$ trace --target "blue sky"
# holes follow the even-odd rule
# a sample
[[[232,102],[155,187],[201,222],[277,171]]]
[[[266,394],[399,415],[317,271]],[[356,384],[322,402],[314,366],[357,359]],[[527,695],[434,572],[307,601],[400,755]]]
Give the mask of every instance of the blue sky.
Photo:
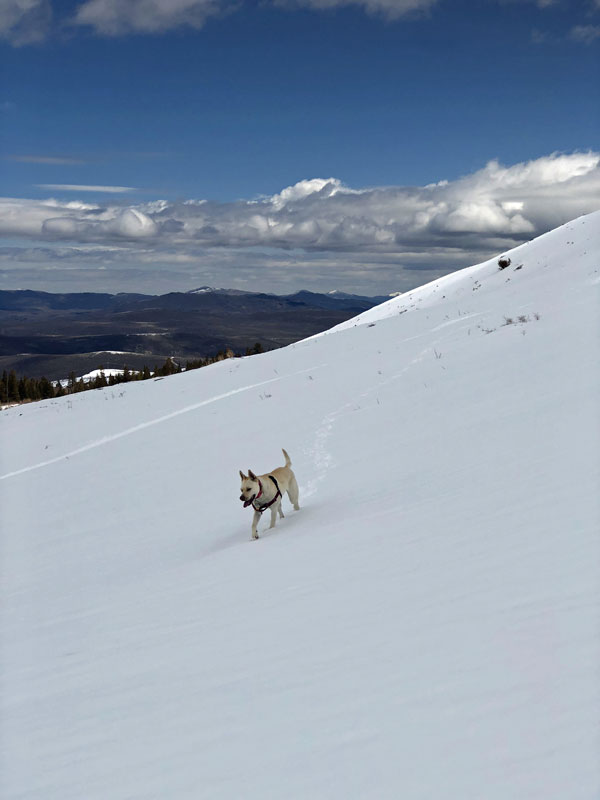
[[[3,203],[0,207],[0,288],[89,289],[158,291],[189,288],[204,282],[282,292],[302,287],[380,292],[404,289],[523,240],[594,206],[598,174],[600,0],[479,0],[302,0],[296,3],[211,0],[93,0],[78,2],[0,0],[2,77],[0,101]],[[423,203],[428,206],[429,223],[401,231],[408,212],[422,220]],[[447,181],[440,197],[423,197],[424,186]],[[503,180],[489,181],[490,161],[506,172]],[[486,193],[482,214],[472,211],[474,185],[477,198]],[[462,223],[439,221],[443,204],[448,214],[459,213]],[[519,172],[521,184],[514,197],[505,194]],[[301,187],[283,204],[284,190],[297,184]],[[415,208],[405,206],[411,196],[417,198]],[[503,229],[493,207],[506,218]]]

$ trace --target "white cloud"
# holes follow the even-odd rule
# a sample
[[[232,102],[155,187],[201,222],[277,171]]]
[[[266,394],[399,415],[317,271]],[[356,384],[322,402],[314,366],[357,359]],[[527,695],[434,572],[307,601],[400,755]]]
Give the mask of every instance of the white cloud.
[[[50,204],[48,202],[25,199],[0,198],[0,236],[31,238],[35,240],[41,238],[42,231],[44,223],[52,213]]]
[[[84,208],[65,214],[71,210],[64,207],[62,216],[50,216],[42,223],[42,238],[74,240],[78,241],[124,239],[132,240],[143,239],[154,236],[158,230],[154,221],[147,215],[138,209],[130,208],[100,213],[94,209],[91,214]]]
[[[129,254],[126,260],[119,254],[119,270],[128,262],[162,267],[166,273],[209,262],[226,264],[218,284],[240,285],[242,264],[251,266],[253,275],[266,274],[277,262],[278,280],[285,282],[283,262],[294,264],[294,279],[318,266],[321,283],[327,273],[342,275],[345,287],[352,286],[349,276],[367,283],[373,271],[390,276],[406,275],[408,270],[437,270],[437,274],[476,262],[533,237],[600,206],[600,153],[554,154],[508,167],[492,160],[481,170],[453,181],[442,181],[422,187],[389,186],[364,189],[349,188],[335,178],[303,180],[269,197],[225,203],[189,200],[178,204],[160,200],[138,205],[94,204],[81,201],[0,199],[0,236],[20,239],[27,250],[42,242],[61,250],[63,263],[70,248],[77,252],[79,262],[85,264],[82,248],[93,246],[108,251],[115,246]],[[399,278],[393,288],[403,286]],[[105,256],[116,267],[112,256]]]
[[[107,224],[107,230],[125,238],[145,238],[154,235],[157,231],[157,227],[154,221],[148,216],[141,211],[136,209],[125,209]]]
[[[545,31],[535,28],[531,32],[531,41],[535,44],[546,44],[551,42],[553,38],[547,31]]]
[[[83,160],[77,158],[66,156],[23,155],[9,155],[4,157],[10,161],[22,163],[31,163],[47,165],[81,165],[85,163]]]
[[[73,24],[93,27],[98,34],[116,36],[134,32],[148,34],[161,32],[186,26],[198,29],[203,27],[208,17],[221,13],[233,6],[229,0],[126,0],[88,0],[77,8]]]
[[[600,37],[600,25],[577,25],[572,28],[570,32],[570,38],[576,41],[581,42],[587,45],[591,44]]]
[[[425,11],[437,4],[439,0],[275,0],[276,4],[286,6],[306,6],[318,10],[326,10],[346,6],[356,6],[361,7],[369,13],[381,14],[390,19],[396,19],[411,13]]]
[[[76,7],[68,22],[71,26],[88,27],[103,36],[121,36],[129,34],[158,34],[185,27],[198,30],[203,28],[209,18],[229,13],[244,4],[249,5],[248,0],[83,0]],[[52,20],[52,0],[0,0],[0,35],[17,46],[42,41],[49,32]],[[389,20],[394,20],[428,11],[440,4],[441,0],[265,0],[265,4],[289,8],[307,7],[317,11],[326,11],[346,7],[357,7],[370,14],[377,14]],[[588,43],[595,38],[593,25],[578,25],[573,30],[572,37]],[[512,0],[514,2],[533,2],[541,9],[556,5],[560,0]],[[600,9],[600,0],[588,0],[592,8]],[[539,42],[543,36],[538,30],[532,34],[534,40]],[[511,0],[497,0],[506,3]]]
[[[209,17],[220,15],[236,8],[241,3],[234,0],[126,0],[87,0],[78,7],[72,20],[72,24],[92,27],[99,35],[116,36],[132,33],[153,34],[184,27],[201,29]],[[440,0],[270,0],[273,4],[289,7],[307,6],[316,10],[325,10],[345,6],[358,6],[370,13],[379,13],[392,20],[413,12],[426,10],[437,4]]]
[[[330,197],[340,191],[344,191],[341,181],[335,178],[323,179],[318,179],[303,180],[292,186],[284,188],[281,193],[271,196],[270,201],[275,209],[280,209],[291,202],[305,198],[311,195],[319,194],[322,196]]]
[[[44,39],[49,28],[52,16],[52,11],[50,0],[0,0],[0,38],[7,40],[13,45],[18,46],[35,43]]]

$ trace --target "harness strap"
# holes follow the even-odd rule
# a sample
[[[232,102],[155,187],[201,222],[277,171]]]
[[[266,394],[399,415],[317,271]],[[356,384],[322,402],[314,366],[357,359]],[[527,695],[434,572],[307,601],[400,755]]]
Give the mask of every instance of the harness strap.
[[[277,491],[275,495],[272,500],[267,503],[263,505],[258,507],[254,505],[257,499],[262,493],[262,486],[259,480],[260,491],[259,495],[255,499],[252,504],[255,511],[262,514],[265,510],[275,503],[278,497],[282,497],[277,481],[272,475],[268,475],[275,485]]]

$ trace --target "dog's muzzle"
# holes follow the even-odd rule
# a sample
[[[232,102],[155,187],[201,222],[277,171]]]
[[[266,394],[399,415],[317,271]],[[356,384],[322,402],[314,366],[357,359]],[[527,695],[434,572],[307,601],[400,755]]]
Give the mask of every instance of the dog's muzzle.
[[[244,496],[245,495],[240,495],[240,500],[244,502],[244,508],[245,508],[252,504],[252,503],[256,497],[256,495],[253,495],[251,499],[246,500]]]

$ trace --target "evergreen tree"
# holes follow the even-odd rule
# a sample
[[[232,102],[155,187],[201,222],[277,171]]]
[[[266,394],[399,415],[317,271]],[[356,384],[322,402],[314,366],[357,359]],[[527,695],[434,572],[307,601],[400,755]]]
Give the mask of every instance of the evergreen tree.
[[[29,396],[32,401],[37,401],[41,400],[41,395],[39,382],[38,378],[30,381]]]
[[[8,403],[8,373],[4,370],[1,377],[0,382],[0,403]]]
[[[175,361],[173,357],[168,357],[162,366],[155,365],[152,372],[146,364],[141,371],[133,371],[125,365],[123,373],[107,377],[101,365],[95,378],[87,382],[77,378],[75,372],[71,371],[65,386],[59,381],[51,381],[44,377],[38,379],[25,376],[17,376],[15,370],[3,371],[0,377],[0,403],[14,403],[41,400],[108,386],[114,386],[121,383],[140,380],[147,380],[152,377],[166,376],[204,367],[229,358],[238,357],[231,347],[217,351],[216,354],[202,358],[187,360],[185,366]],[[265,352],[260,342],[256,342],[252,347],[246,347],[246,355]]]
[[[7,384],[8,388],[8,402],[19,402],[20,399],[19,392],[18,382],[16,374],[12,369],[8,376],[8,380]]]
[[[40,395],[42,399],[47,399],[55,396],[55,392],[54,387],[50,381],[44,376],[39,380],[39,387]]]
[[[100,371],[95,377],[92,385],[94,389],[103,388],[107,386],[107,381],[104,372]]]

